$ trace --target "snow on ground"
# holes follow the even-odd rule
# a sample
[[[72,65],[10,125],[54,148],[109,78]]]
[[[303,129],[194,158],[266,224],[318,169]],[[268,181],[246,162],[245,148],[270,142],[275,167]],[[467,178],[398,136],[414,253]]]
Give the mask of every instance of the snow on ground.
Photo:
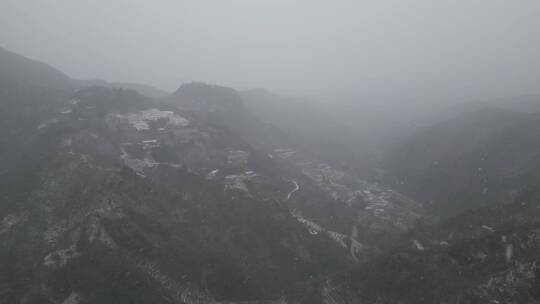
[[[350,248],[350,254],[352,258],[358,262],[359,261],[358,257],[362,255],[361,254],[366,248],[363,244],[358,241],[357,242],[359,231],[358,233],[358,229],[356,225],[354,225],[351,230],[350,236],[349,239],[351,241]]]
[[[324,230],[321,226],[314,222],[308,220],[302,217],[297,217],[297,220],[301,223],[305,225],[308,230],[312,235],[316,235],[320,233]]]
[[[142,160],[129,157],[128,158],[124,158],[124,161],[125,165],[134,170],[134,171],[141,172],[146,168],[150,168],[155,166],[159,164],[157,163],[151,159],[147,158],[143,159]]]
[[[208,173],[207,178],[207,179],[211,179],[215,178],[219,171],[219,169],[216,169],[212,170],[212,171]]]
[[[315,164],[311,162],[303,162],[298,164],[302,167],[302,172],[307,176],[316,181],[320,183],[323,182],[333,183],[336,184],[337,182],[345,177],[345,173],[343,171],[337,170],[331,166],[325,163]]]
[[[326,229],[320,225],[303,217],[301,213],[296,210],[291,211],[291,215],[297,219],[301,223],[305,226],[309,233],[313,235],[317,235],[321,233],[326,233],[329,237],[340,245],[344,248],[347,248],[346,241],[348,238],[348,236],[337,232],[331,231]]]
[[[375,215],[379,215],[383,212],[389,208],[395,207],[393,202],[397,202],[406,200],[407,199],[390,189],[386,189],[382,188],[375,184],[366,184],[364,190],[356,192],[369,204],[364,209],[372,211]]]
[[[414,222],[421,216],[417,213],[421,206],[421,205],[390,189],[383,188],[376,184],[370,184],[366,183],[363,190],[356,193],[367,203],[364,210],[370,213],[374,216],[401,230],[406,230],[414,224]]]
[[[334,287],[333,284],[332,280],[326,280],[321,291],[321,295],[323,300],[322,303],[331,304],[335,304],[344,303],[347,302],[343,299],[342,292],[339,288]]]
[[[482,225],[481,227],[486,230],[490,231],[491,232],[495,232],[495,229],[491,227],[486,225]]]
[[[157,139],[153,139],[149,140],[143,140],[142,143],[141,143],[144,150],[148,150],[157,148],[161,147],[161,145]]]
[[[137,267],[148,275],[166,289],[172,291],[173,296],[182,303],[193,304],[198,304],[209,303],[207,304],[218,303],[207,292],[185,282],[181,282],[172,279],[160,271],[156,264],[146,260],[142,260],[137,263]]]
[[[174,168],[182,168],[182,164],[178,163],[156,162],[148,152],[145,157],[141,159],[133,157],[125,150],[124,146],[132,144],[130,143],[123,143],[121,147],[120,146],[121,153],[120,157],[124,162],[125,165],[133,170],[140,176],[145,178],[144,171],[145,169],[155,167],[160,165],[167,166]],[[160,143],[154,139],[152,140],[148,140],[142,141],[143,150],[147,150],[160,147]]]
[[[234,189],[241,190],[247,193],[249,193],[249,191],[244,181],[246,178],[242,175],[229,175],[225,177],[225,188],[226,190],[230,190]]]
[[[381,186],[377,184],[364,181],[341,170],[337,169],[326,163],[320,163],[312,161],[308,159],[298,159],[292,162],[302,169],[303,174],[315,182],[330,195],[332,199],[351,205],[358,201],[362,201],[366,203],[364,210],[370,214],[385,221],[394,223],[392,225],[405,230],[413,220],[419,216],[415,212],[419,205],[402,195],[390,189]],[[276,154],[282,156],[292,151],[285,149],[276,149]]]
[[[68,102],[72,105],[76,105],[80,103],[80,99],[76,98],[72,99]]]
[[[189,125],[189,121],[185,118],[180,116],[172,111],[163,111],[156,109],[147,109],[149,110],[144,110],[137,113],[132,113],[127,115],[117,114],[116,117],[127,120],[133,127],[139,131],[145,130],[149,130],[150,128],[149,122],[158,120],[165,119],[169,125],[179,127],[184,127]]]
[[[301,169],[304,175],[318,183],[320,187],[324,189],[335,201],[342,201],[350,205],[355,200],[356,196],[355,191],[342,184],[347,179],[352,179],[352,177],[347,175],[345,172],[336,169],[325,163],[316,163],[309,161],[301,161],[296,163]]]
[[[81,255],[76,249],[74,245],[70,247],[65,249],[60,249],[55,251],[44,257],[44,266],[55,268],[57,268],[67,265],[68,261],[76,257]]]
[[[43,239],[48,245],[52,246],[56,245],[56,243],[59,237],[68,230],[68,226],[66,221],[64,220],[56,223],[52,225],[45,231],[43,235]]]
[[[413,243],[418,250],[423,251],[425,250],[425,247],[417,240],[413,240]]]
[[[139,159],[137,159],[132,157],[127,153],[123,147],[121,147],[121,153],[122,151],[121,157],[124,162],[124,164],[133,170],[137,172],[142,172],[145,168],[150,167],[150,168],[160,164],[149,158]]]
[[[249,154],[246,152],[242,150],[233,150],[228,152],[228,156],[227,156],[229,164],[237,166],[246,166],[248,161]]]
[[[327,231],[328,235],[342,247],[345,248],[347,248],[346,240],[348,239],[348,236],[345,235],[337,232],[331,231]]]
[[[287,159],[295,155],[296,153],[296,151],[289,149],[275,149],[274,151],[277,156],[284,159]]]
[[[37,128],[39,129],[43,129],[51,125],[59,122],[60,121],[56,118],[52,119],[51,119],[43,122],[39,124]]]
[[[79,304],[81,299],[81,297],[78,293],[74,292],[73,292],[61,303],[64,304]]]
[[[0,234],[9,231],[13,227],[18,224],[24,220],[24,217],[19,215],[14,214],[10,214],[6,216],[5,216],[0,223]]]
[[[232,190],[234,189],[243,191],[249,194],[250,194],[248,189],[245,183],[246,180],[250,180],[258,175],[252,171],[247,171],[247,172],[243,174],[227,175],[225,178],[225,190]]]

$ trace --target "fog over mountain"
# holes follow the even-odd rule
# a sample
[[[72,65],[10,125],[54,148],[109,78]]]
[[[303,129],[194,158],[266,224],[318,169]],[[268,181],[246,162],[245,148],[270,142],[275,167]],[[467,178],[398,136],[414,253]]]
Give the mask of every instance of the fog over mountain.
[[[540,70],[539,1],[336,1],[232,0],[228,1],[56,0],[4,0],[0,2],[0,304],[413,304],[540,303]]]
[[[202,81],[245,89],[264,87],[278,92],[321,99],[345,99],[350,101],[398,104],[404,100],[418,100],[431,102],[489,98],[522,94],[539,93],[540,63],[535,57],[540,51],[538,36],[540,5],[536,0],[502,1],[439,1],[419,0],[401,1],[241,0],[219,1],[215,0],[193,1],[160,0],[156,1],[133,0],[57,1],[34,0],[30,1],[5,0],[0,2],[0,35],[3,47],[49,63],[76,78],[90,79],[104,78],[110,81],[147,83],[169,91],[174,91],[180,82]]]

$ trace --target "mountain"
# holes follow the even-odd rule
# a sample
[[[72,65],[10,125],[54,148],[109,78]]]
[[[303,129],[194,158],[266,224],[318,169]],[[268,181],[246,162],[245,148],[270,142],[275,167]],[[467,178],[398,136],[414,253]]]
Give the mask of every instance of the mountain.
[[[320,284],[332,274],[347,271],[351,267],[393,247],[393,240],[400,238],[421,218],[421,206],[383,187],[371,184],[316,157],[278,127],[262,122],[247,109],[240,94],[232,89],[202,84],[186,84],[168,98],[157,100],[130,90],[100,86],[81,87],[43,87],[18,78],[5,80],[0,101],[4,109],[0,125],[2,144],[0,159],[2,165],[0,191],[3,202],[0,208],[0,293],[7,302],[38,303],[173,303],[294,302],[305,293],[305,286]]]
[[[364,149],[360,142],[356,142],[354,131],[339,123],[333,117],[326,114],[314,105],[309,105],[304,102],[280,96],[261,89],[239,92],[233,89],[202,83],[183,84],[177,91],[169,97],[169,102],[174,104],[197,115],[202,119],[228,127],[240,135],[253,146],[259,149],[271,152],[277,149],[293,149],[329,163],[336,167],[351,167],[357,175],[364,173],[363,178],[374,160],[370,150]]]
[[[51,88],[68,89],[73,86],[73,80],[62,72],[42,62],[32,60],[4,49],[0,47],[0,83],[3,87],[8,86],[34,86],[44,88]]]
[[[540,123],[539,114],[492,108],[469,112],[414,133],[385,154],[383,168],[373,167],[380,177],[364,171],[365,151],[354,151],[359,142],[352,141],[355,132],[327,115],[321,108],[261,90],[244,92],[205,83],[186,83],[168,97],[158,91],[142,94],[123,85],[97,80],[75,81],[47,65],[7,52],[0,57],[11,70],[0,78],[0,256],[0,303],[230,303],[325,303],[539,303],[537,253],[540,248],[540,216],[537,161],[540,146],[535,139]]]
[[[157,99],[164,98],[170,94],[162,90],[149,85],[134,83],[128,83],[108,82],[104,80],[98,79],[93,80],[77,80],[76,83],[78,87],[84,87],[99,86],[112,88],[132,90],[137,92],[142,95],[153,98]]]
[[[122,88],[135,91],[142,95],[147,96],[153,98],[163,98],[169,95],[169,93],[160,89],[154,87],[149,85],[134,83],[110,83],[108,86],[115,88]]]
[[[442,214],[447,213],[454,214],[466,209],[510,202],[525,191],[537,190],[535,182],[540,172],[538,158],[540,151],[540,145],[536,139],[536,135],[540,130],[540,113],[519,113],[492,107],[478,111],[470,112],[418,132],[398,145],[387,157],[388,176],[392,176],[395,186],[414,197],[427,202],[433,202],[433,209],[439,210]]]
[[[332,234],[352,241],[346,246],[354,260],[360,261],[370,257],[375,253],[388,250],[393,247],[394,240],[402,236],[424,218],[423,206],[401,194],[381,185],[370,182],[360,174],[352,159],[344,159],[342,153],[320,153],[323,147],[300,134],[291,134],[280,124],[275,124],[261,120],[256,111],[250,111],[249,102],[255,103],[254,99],[246,99],[234,89],[200,83],[184,84],[169,98],[169,102],[194,115],[199,118],[232,130],[258,151],[263,152],[279,166],[281,176],[288,176],[295,186],[294,199],[288,199],[291,211],[315,233],[331,230]],[[346,151],[347,147],[336,142],[333,151]],[[290,121],[299,114],[294,114],[285,119]],[[297,200],[302,195],[306,201]],[[269,102],[270,107],[275,103]],[[297,108],[291,107],[291,111]]]
[[[132,83],[112,83],[101,80],[78,80],[70,78],[68,75],[45,63],[27,58],[21,55],[11,52],[0,47],[0,83],[2,91],[7,88],[26,87],[30,86],[44,90],[50,90],[54,89],[68,91],[80,88],[99,85],[114,88],[121,88],[134,90],[143,95],[154,98],[162,98],[168,95],[166,92],[148,85]]]
[[[344,124],[328,111],[311,101],[306,101],[284,97],[262,89],[255,89],[240,93],[247,108],[262,121],[279,128],[290,136],[297,145],[302,145],[320,158],[338,165],[346,164],[355,167],[357,173],[367,176],[374,159],[373,152],[358,135],[358,131]]]
[[[494,107],[520,113],[532,113],[540,111],[540,96],[536,95],[519,95],[517,96],[479,100],[469,101],[450,106],[441,111],[439,119],[443,120],[447,120],[466,113],[475,112],[487,108]]]
[[[7,303],[197,303],[259,301],[284,301],[309,281],[319,281],[331,273],[347,270],[354,262],[347,225],[337,224],[339,216],[348,216],[349,205],[338,207],[332,198],[294,168],[289,167],[254,149],[233,131],[169,104],[143,96],[133,91],[95,86],[76,90],[38,87],[29,81],[14,79],[1,84],[4,88],[0,102],[5,110],[0,125],[2,143],[0,195],[3,199],[0,208],[0,292]],[[333,207],[336,220],[329,213],[316,224],[304,218],[300,205],[308,213]],[[17,80],[21,86],[11,86]],[[299,205],[294,210],[289,203]]]
[[[270,153],[274,150],[289,147],[296,144],[286,131],[274,125],[268,124],[263,122],[249,110],[244,99],[239,92],[231,88],[195,82],[181,85],[179,89],[165,100],[169,103],[177,106],[182,109],[191,113],[199,119],[208,123],[221,126],[228,129],[242,137],[247,142],[256,149]]]
[[[14,148],[26,157],[3,175],[11,178],[2,182],[2,213],[1,282],[3,298],[9,302],[54,303],[76,297],[90,303],[143,303],[207,303],[218,301],[276,300],[297,282],[320,279],[323,274],[346,268],[351,262],[346,251],[326,233],[312,235],[283,205],[291,184],[276,176],[270,160],[253,150],[239,138],[227,131],[202,123],[173,107],[156,103],[132,91],[95,87],[79,90],[66,101],[53,118],[45,121],[33,121],[35,131]],[[104,286],[111,281],[114,288]]]
[[[311,297],[325,303],[534,303],[540,303],[540,277],[537,254],[540,244],[540,207],[538,203],[539,196],[527,194],[516,201],[497,208],[480,208],[457,216],[434,226],[427,226],[413,233],[414,242],[403,242],[400,248],[380,256],[365,264],[356,267],[353,271],[336,276],[317,288],[313,288]]]

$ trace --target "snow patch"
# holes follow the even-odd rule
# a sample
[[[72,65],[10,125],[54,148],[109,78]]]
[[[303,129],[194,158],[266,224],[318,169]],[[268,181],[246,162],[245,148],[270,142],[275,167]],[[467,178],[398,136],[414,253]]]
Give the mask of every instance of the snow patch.
[[[326,232],[328,233],[329,237],[339,244],[341,247],[346,248],[347,248],[346,240],[348,239],[348,236],[345,235],[337,232],[331,231]]]
[[[74,292],[73,292],[61,303],[64,304],[79,304],[81,299],[81,297],[78,293]]]
[[[55,268],[63,267],[72,259],[81,255],[76,249],[74,245],[66,249],[60,249],[53,252],[48,255],[44,257],[44,266]]]
[[[60,221],[51,226],[44,232],[43,237],[44,241],[49,245],[52,246],[56,245],[58,238],[64,233],[68,230],[67,224],[66,221]]]
[[[274,151],[280,158],[287,159],[295,155],[296,153],[296,151],[289,149],[275,149]]]
[[[417,240],[413,240],[413,243],[418,250],[423,251],[425,250],[425,247]]]
[[[323,227],[316,223],[312,221],[308,220],[303,217],[302,213],[296,210],[296,209],[292,211],[291,210],[291,215],[296,218],[299,222],[306,226],[307,230],[313,235],[317,235],[325,230]]]
[[[0,234],[9,231],[13,227],[23,221],[24,217],[19,215],[13,214],[9,214],[3,218],[0,224]]]
[[[80,103],[80,99],[76,98],[72,99],[68,102],[72,105],[76,105]]]
[[[55,118],[56,119],[51,119],[43,122],[39,124],[37,128],[39,129],[43,129],[47,127],[52,124],[57,123],[59,120]]]
[[[234,189],[243,191],[249,194],[249,191],[244,181],[248,178],[247,177],[243,175],[229,175],[225,177],[225,190],[232,190]]]
[[[209,173],[208,172],[207,179],[211,179],[215,178],[219,171],[219,169],[216,169],[214,170]]]
[[[291,213],[292,216],[296,218],[298,222],[302,223],[306,228],[310,234],[315,235],[322,233],[326,233],[331,240],[335,241],[339,245],[344,248],[348,248],[346,241],[349,237],[343,234],[333,231],[328,230],[318,224],[314,222],[304,218],[300,212],[294,209]]]
[[[297,219],[300,223],[304,224],[310,233],[310,234],[314,235],[318,235],[319,233],[323,231],[323,228],[319,225],[313,222],[301,217],[297,217]]]
[[[243,166],[247,165],[248,159],[248,153],[242,150],[233,150],[228,152],[228,163],[237,166]]]
[[[206,292],[195,287],[187,283],[177,281],[170,278],[159,270],[155,264],[147,261],[140,261],[136,266],[143,271],[154,280],[160,284],[164,288],[171,291],[173,296],[181,303],[191,303],[195,304],[204,303],[218,303]]]
[[[121,157],[124,162],[124,164],[133,170],[137,172],[141,172],[146,168],[150,168],[158,165],[160,164],[154,161],[154,160],[150,158],[138,159],[132,157],[127,153],[123,147],[121,147],[121,153],[122,151]]]
[[[155,109],[150,109],[141,111],[137,113],[133,113],[126,115],[117,114],[117,117],[122,118],[126,118],[133,127],[139,131],[145,130],[149,130],[150,128],[149,122],[163,119],[166,120],[169,125],[177,127],[184,127],[189,125],[189,121],[185,118],[180,116],[172,111],[163,111],[153,108]]]
[[[495,229],[491,227],[486,225],[482,225],[481,227],[486,230],[490,231],[491,232],[495,232]]]

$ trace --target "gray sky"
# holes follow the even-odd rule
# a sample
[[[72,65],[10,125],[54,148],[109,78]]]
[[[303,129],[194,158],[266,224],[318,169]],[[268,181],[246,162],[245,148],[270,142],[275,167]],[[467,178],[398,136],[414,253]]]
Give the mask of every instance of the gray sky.
[[[76,78],[101,78],[112,81],[125,81],[147,83],[172,91],[182,82],[203,81],[240,88],[265,87],[275,91],[296,94],[332,96],[336,91],[343,95],[369,97],[375,99],[418,98],[481,98],[506,95],[539,93],[540,67],[540,1],[536,0],[326,0],[145,0],[0,0],[0,45],[15,52],[47,62]]]

